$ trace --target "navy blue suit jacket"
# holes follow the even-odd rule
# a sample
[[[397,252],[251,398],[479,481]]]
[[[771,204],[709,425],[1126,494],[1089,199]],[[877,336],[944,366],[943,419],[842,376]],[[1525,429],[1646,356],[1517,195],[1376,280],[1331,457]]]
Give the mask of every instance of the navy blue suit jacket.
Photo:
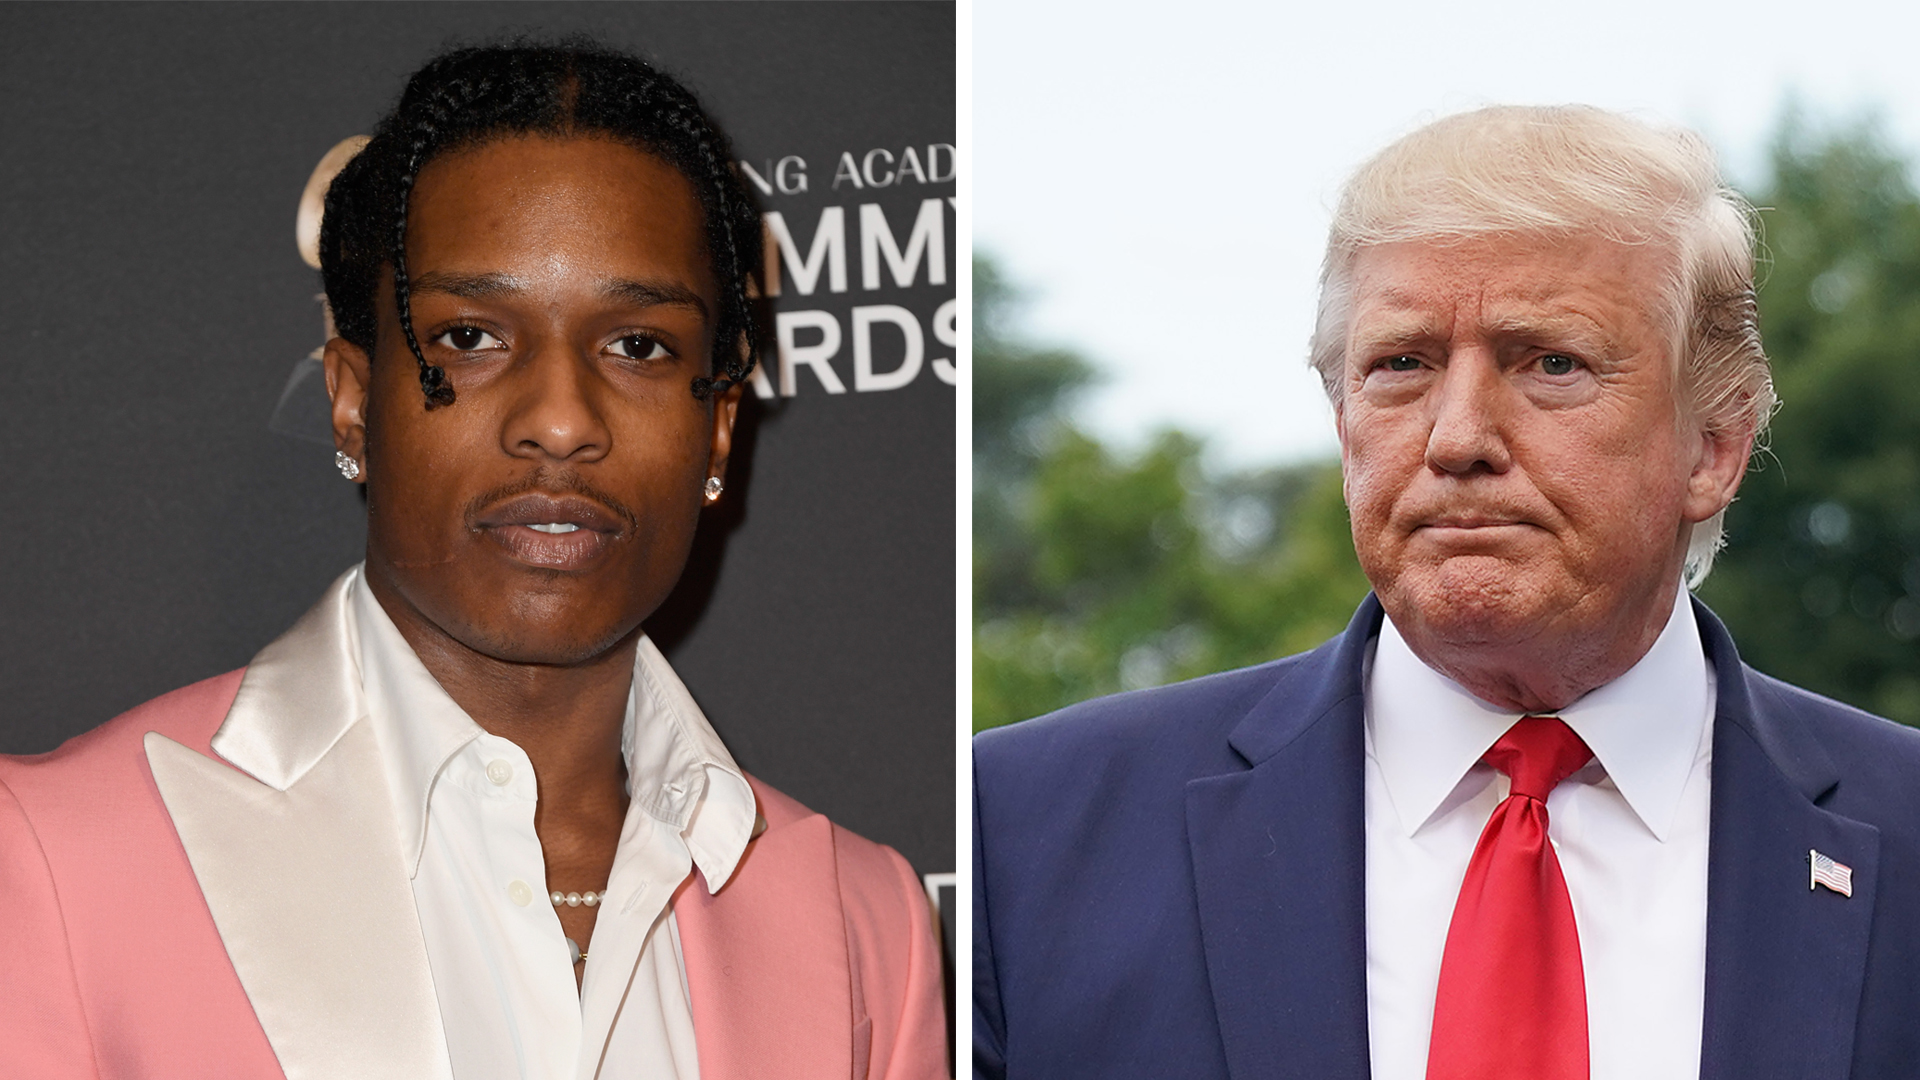
[[[1310,653],[1190,682],[1097,700],[975,738],[974,1052],[976,1078],[1363,1078],[1369,1075],[1365,969],[1362,660],[1382,614],[1370,597],[1342,636]],[[1742,665],[1723,626],[1696,601],[1696,614],[1718,689],[1713,748],[1702,1076],[1711,1080],[1873,1080],[1920,1076],[1920,733],[1784,684]],[[1809,848],[1853,867],[1853,896],[1809,889]]]

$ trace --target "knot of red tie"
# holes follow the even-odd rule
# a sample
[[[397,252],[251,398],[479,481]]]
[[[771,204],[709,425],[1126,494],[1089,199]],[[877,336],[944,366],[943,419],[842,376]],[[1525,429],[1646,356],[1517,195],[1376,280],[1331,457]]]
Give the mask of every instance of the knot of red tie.
[[[1556,716],[1527,716],[1518,721],[1485,753],[1483,761],[1510,778],[1511,793],[1544,802],[1555,787],[1591,760],[1593,754],[1582,739]]]

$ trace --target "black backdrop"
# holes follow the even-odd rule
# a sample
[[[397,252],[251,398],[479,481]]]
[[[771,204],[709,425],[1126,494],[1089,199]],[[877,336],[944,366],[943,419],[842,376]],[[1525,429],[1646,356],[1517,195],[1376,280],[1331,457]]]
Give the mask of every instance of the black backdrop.
[[[852,829],[899,848],[922,874],[954,869],[954,519],[953,268],[954,12],[949,4],[7,4],[0,7],[0,517],[13,552],[0,561],[0,752],[39,753],[160,692],[243,665],[361,555],[365,527],[358,489],[337,477],[324,438],[324,396],[300,363],[322,340],[318,277],[300,258],[293,234],[298,198],[320,156],[341,139],[368,131],[413,68],[442,46],[526,31],[546,36],[583,31],[649,56],[690,83],[731,137],[766,210],[780,212],[804,272],[819,227],[828,229],[812,274],[787,272],[777,308],[803,363],[765,356],[769,378],[747,397],[727,497],[706,522],[682,588],[649,626],[744,767]],[[858,322],[872,340],[865,388],[855,372]],[[844,283],[835,291],[833,238],[843,235]]]

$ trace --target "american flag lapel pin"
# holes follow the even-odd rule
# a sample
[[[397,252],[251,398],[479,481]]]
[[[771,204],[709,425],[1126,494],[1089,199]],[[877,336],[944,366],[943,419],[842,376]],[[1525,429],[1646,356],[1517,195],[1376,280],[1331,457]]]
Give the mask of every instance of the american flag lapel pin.
[[[1845,897],[1850,897],[1852,869],[1811,848],[1809,854],[1810,874],[1809,891],[1821,885]]]

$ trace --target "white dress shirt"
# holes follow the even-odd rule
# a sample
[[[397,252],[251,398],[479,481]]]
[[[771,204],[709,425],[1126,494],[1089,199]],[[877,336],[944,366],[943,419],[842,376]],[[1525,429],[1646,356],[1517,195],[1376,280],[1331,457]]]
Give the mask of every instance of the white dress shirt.
[[[622,742],[631,801],[578,989],[566,941],[552,903],[534,818],[539,786],[527,755],[511,741],[484,732],[447,694],[420,662],[359,575],[348,610],[371,722],[400,811],[398,821],[454,1074],[457,1080],[548,1080],[605,1076],[697,1080],[698,1064],[684,964],[669,899],[696,865],[713,890],[729,879],[752,834],[756,813],[752,790],[692,699],[650,640],[640,640]],[[601,882],[560,882],[567,891],[585,891]]]
[[[1650,651],[1628,672],[1557,713],[1593,750],[1596,759],[1559,786],[1548,799],[1550,830],[1572,899],[1585,977],[1593,1080],[1660,1080],[1698,1077],[1703,1022],[1711,729],[1715,689],[1684,588],[1667,624]],[[1509,788],[1508,779],[1478,760],[1521,714],[1493,708],[1419,660],[1388,619],[1381,628],[1366,677],[1366,909],[1370,1051],[1374,1080],[1422,1080],[1425,1073],[1438,978],[1455,900],[1480,833]]]

